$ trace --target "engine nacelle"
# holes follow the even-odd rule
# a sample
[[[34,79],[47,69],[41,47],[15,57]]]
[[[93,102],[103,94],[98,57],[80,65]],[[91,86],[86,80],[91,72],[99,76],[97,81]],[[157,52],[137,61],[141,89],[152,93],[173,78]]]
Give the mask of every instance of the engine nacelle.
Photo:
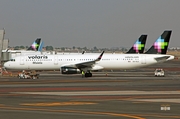
[[[76,68],[72,67],[61,67],[61,73],[64,74],[75,74],[80,73],[80,70]]]

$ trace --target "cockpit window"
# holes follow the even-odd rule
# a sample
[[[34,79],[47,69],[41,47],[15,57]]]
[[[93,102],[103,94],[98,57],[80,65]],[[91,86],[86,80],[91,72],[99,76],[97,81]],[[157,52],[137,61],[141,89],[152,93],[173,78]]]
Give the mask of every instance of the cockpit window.
[[[10,59],[10,61],[15,61],[15,59]]]

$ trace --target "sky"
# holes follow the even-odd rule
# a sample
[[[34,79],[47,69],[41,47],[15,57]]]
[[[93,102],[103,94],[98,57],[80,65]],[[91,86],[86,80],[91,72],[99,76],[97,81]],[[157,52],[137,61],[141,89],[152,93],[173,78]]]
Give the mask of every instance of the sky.
[[[154,42],[162,33],[165,30],[172,30],[171,40],[168,47],[176,47],[180,46],[180,0],[0,0],[0,29],[5,29],[5,38],[9,39],[9,46],[21,46],[19,45],[29,46],[36,38],[40,38],[44,41],[44,46],[63,47],[84,47],[91,48],[95,47],[101,48],[124,47],[131,47],[136,40],[143,34],[147,34],[148,36],[146,44],[146,48],[149,48]]]

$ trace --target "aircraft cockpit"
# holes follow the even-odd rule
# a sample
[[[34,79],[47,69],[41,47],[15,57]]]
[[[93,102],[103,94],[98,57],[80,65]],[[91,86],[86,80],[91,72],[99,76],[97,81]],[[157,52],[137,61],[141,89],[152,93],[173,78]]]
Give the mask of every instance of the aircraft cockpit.
[[[9,60],[15,62],[15,59],[11,59]]]

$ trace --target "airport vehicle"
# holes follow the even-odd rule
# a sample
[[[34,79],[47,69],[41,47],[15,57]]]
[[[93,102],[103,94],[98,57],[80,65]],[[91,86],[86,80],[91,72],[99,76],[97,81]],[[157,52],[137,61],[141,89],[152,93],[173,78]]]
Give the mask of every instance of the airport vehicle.
[[[158,63],[159,63],[174,59],[174,56],[170,55],[166,55],[166,53],[171,33],[171,31],[164,31],[164,33],[160,36],[149,50],[144,54],[104,54],[104,50],[100,55],[95,54],[87,55],[89,54],[79,55],[33,55],[19,56],[12,59],[12,60],[5,63],[4,66],[6,69],[27,70],[60,70],[62,74],[75,74],[79,72],[77,71],[84,71],[85,73],[85,77],[91,77],[92,75],[93,74],[89,71],[98,70],[104,70],[108,69],[112,70],[121,69],[129,69],[143,67]]]
[[[38,79],[39,77],[39,73],[38,75],[35,71],[31,72],[26,72],[23,70],[22,72],[18,74],[18,78],[21,79]]]
[[[159,76],[164,77],[165,76],[164,71],[163,69],[156,69],[154,73],[154,76]]]

